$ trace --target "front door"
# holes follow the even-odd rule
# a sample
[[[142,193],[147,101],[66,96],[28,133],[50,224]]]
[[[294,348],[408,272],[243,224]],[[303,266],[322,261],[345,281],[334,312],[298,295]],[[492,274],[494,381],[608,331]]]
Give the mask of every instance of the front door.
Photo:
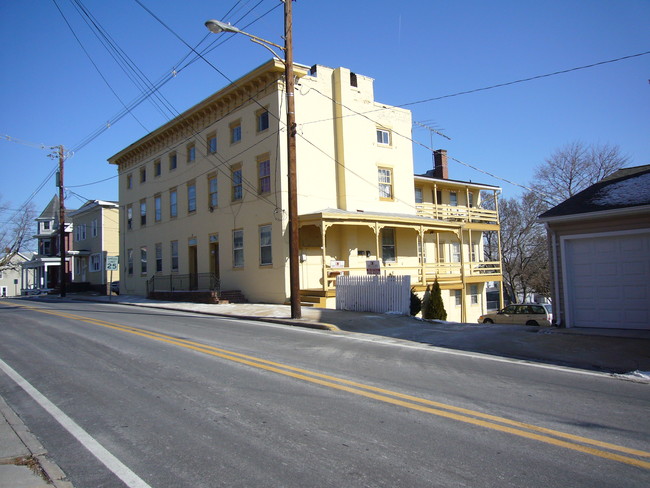
[[[198,273],[197,250],[197,245],[190,245],[188,249],[189,251],[189,264],[190,286],[190,290],[196,290],[198,287]]]

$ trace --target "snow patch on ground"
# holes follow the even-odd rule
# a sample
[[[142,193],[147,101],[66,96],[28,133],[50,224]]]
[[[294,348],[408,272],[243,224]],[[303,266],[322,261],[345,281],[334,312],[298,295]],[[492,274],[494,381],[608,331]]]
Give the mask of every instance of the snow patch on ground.
[[[629,376],[634,376],[632,377],[642,378],[650,380],[650,371],[642,371],[637,370],[626,374]]]
[[[650,202],[650,172],[638,177],[629,179],[616,183],[614,183],[600,190],[592,199],[592,203],[605,206],[618,205],[637,205]]]

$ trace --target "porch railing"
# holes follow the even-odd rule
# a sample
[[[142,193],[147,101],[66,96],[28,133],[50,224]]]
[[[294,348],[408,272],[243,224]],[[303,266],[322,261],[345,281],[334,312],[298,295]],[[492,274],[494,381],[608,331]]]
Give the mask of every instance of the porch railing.
[[[195,274],[183,274],[161,275],[155,275],[150,278],[147,283],[147,289],[148,293],[155,292],[168,291],[220,291],[220,281],[214,273],[197,273]]]
[[[498,224],[498,215],[496,211],[475,207],[453,206],[444,204],[420,203],[416,203],[416,211],[418,215],[432,218],[440,220],[453,221],[457,221]]]
[[[394,276],[404,275],[411,276],[411,285],[424,285],[432,283],[437,276],[440,281],[460,281],[464,278],[480,276],[485,277],[501,275],[501,265],[499,261],[481,261],[483,262],[457,263],[425,263],[423,276],[423,265],[411,266],[402,266],[398,265],[382,266],[381,275],[385,276],[396,275]],[[332,268],[328,266],[326,270],[327,274],[327,289],[335,289],[336,279],[338,275],[367,275],[366,267],[342,267]]]

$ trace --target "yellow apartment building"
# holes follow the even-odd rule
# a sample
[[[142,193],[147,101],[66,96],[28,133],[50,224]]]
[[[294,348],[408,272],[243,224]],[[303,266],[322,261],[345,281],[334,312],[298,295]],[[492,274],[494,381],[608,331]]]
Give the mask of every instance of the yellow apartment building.
[[[499,230],[498,213],[481,208],[483,192],[499,193],[499,187],[447,179],[446,151],[438,151],[436,169],[414,177],[410,111],[375,102],[372,79],[343,68],[295,65],[296,87],[297,183],[300,242],[300,286],[305,301],[333,308],[337,274],[367,274],[367,261],[380,261],[380,274],[408,275],[419,293],[438,276],[449,320],[472,321],[485,310],[485,283],[501,280],[500,263],[483,261],[483,232]],[[119,168],[121,293],[143,295],[167,282],[175,291],[204,289],[239,290],[251,302],[286,303],[289,296],[288,208],[284,68],[280,60],[270,60],[108,159]]]

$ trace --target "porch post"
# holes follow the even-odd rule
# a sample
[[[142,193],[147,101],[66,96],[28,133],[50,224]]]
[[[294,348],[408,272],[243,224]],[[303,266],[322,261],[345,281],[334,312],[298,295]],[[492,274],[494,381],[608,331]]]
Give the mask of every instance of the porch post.
[[[460,238],[460,249],[461,271],[462,293],[461,321],[466,322],[467,313],[466,286],[466,280],[464,252],[464,233],[462,227],[459,232]]]
[[[326,258],[327,253],[326,252],[326,227],[325,223],[321,220],[321,231],[322,247],[321,245],[322,253],[322,283],[323,291],[325,292],[327,291],[328,283],[327,279],[328,279],[327,273]]]
[[[425,262],[424,233],[424,229],[423,225],[420,225],[419,235],[420,243],[420,254],[421,276],[421,284],[426,286],[426,266]]]

